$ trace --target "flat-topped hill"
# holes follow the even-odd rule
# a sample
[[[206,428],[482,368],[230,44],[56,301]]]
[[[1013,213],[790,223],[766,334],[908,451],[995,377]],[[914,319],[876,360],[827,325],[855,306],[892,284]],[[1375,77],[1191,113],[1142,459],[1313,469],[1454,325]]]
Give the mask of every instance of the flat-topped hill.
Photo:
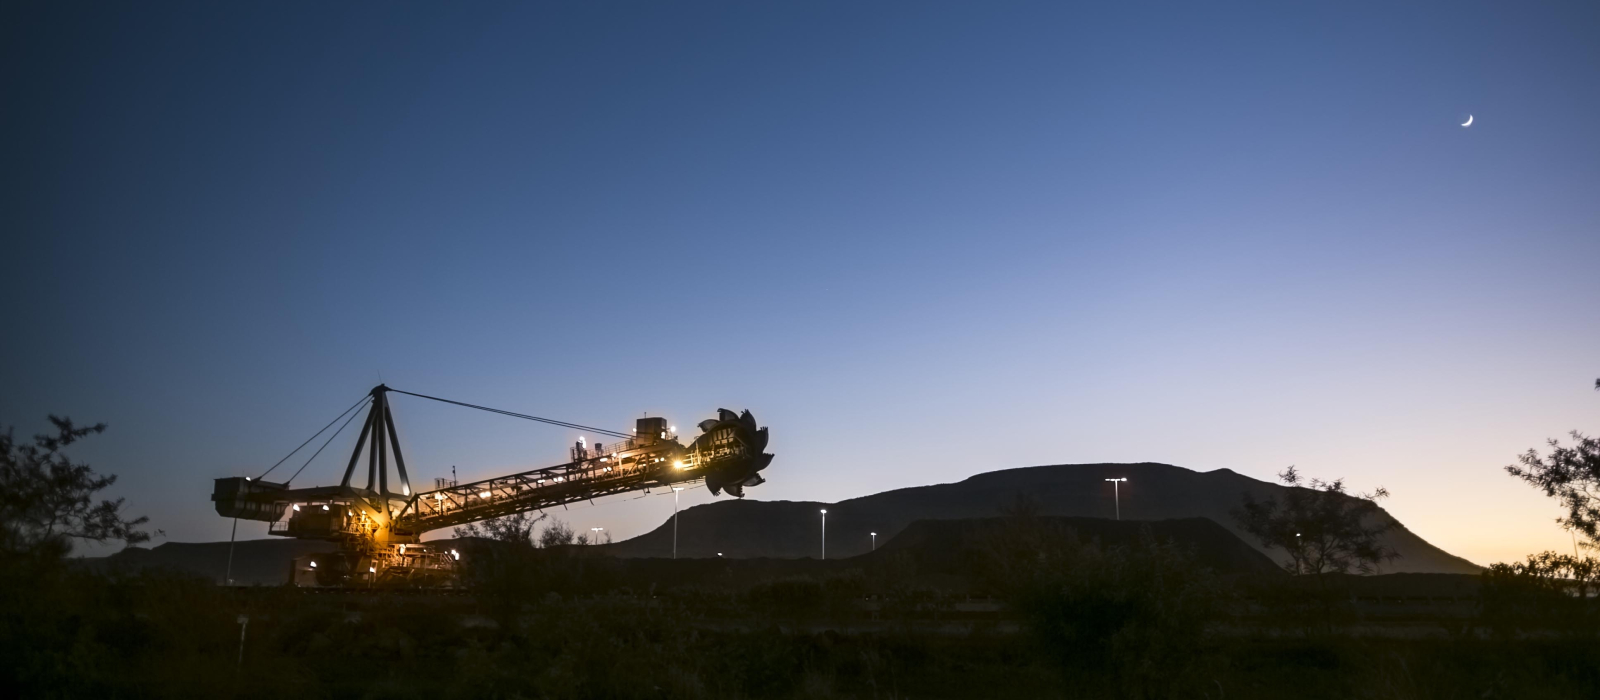
[[[877,544],[885,545],[915,521],[996,517],[1021,495],[1033,500],[1043,516],[1112,519],[1115,512],[1112,489],[1106,478],[1128,478],[1120,486],[1121,517],[1125,522],[1207,518],[1262,552],[1257,542],[1240,529],[1229,513],[1247,492],[1258,498],[1284,494],[1289,487],[1250,478],[1226,469],[1204,472],[1155,463],[1038,466],[989,472],[954,483],[904,488],[833,503],[780,501],[728,500],[692,507],[680,513],[678,549],[680,557],[782,558],[819,557],[821,545],[820,509],[826,508],[828,558],[854,556],[871,550],[870,532],[878,532]],[[1383,567],[1384,572],[1476,574],[1482,568],[1441,550],[1412,533],[1401,524],[1386,535],[1386,541],[1401,556]],[[672,523],[670,519],[648,534],[602,547],[607,553],[623,557],[669,557],[672,549]],[[1281,552],[1267,554],[1281,560]]]

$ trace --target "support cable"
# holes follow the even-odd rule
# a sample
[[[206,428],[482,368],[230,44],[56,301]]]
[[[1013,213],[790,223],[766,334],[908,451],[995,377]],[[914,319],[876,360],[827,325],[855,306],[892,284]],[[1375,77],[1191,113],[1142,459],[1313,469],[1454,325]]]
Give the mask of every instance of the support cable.
[[[361,413],[357,411],[349,416],[345,421],[318,449],[285,483],[285,487],[304,470],[342,431],[357,416]]]
[[[587,431],[622,439],[634,439],[637,435],[576,424],[498,409],[409,392],[391,388],[390,391],[398,393],[476,409],[553,425]]]
[[[356,409],[364,402],[368,400],[371,396],[364,396],[323,428],[300,445],[266,471],[256,478],[258,481],[269,474],[284,462],[336,423],[351,411]]]

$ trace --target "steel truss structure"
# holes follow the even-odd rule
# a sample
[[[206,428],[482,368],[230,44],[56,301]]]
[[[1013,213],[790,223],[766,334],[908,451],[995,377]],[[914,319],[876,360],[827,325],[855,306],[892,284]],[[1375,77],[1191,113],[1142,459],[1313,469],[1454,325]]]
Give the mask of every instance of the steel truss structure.
[[[744,487],[757,485],[774,456],[764,452],[768,436],[747,410],[741,414],[719,408],[718,417],[699,423],[701,435],[685,447],[662,418],[639,418],[632,434],[584,426],[378,386],[328,426],[365,404],[370,407],[338,487],[290,488],[293,477],[281,483],[248,477],[216,478],[212,498],[219,516],[270,522],[269,534],[298,538],[334,541],[341,545],[341,554],[327,565],[297,568],[298,576],[314,569],[318,581],[348,582],[355,579],[437,583],[441,577],[425,573],[452,568],[460,552],[437,552],[419,540],[426,532],[483,520],[634,491],[704,480],[714,494],[724,490],[742,498]],[[447,481],[430,491],[413,490],[392,415],[389,393],[398,393],[590,432],[617,440],[589,447],[581,437],[566,463],[464,484]],[[367,468],[364,488],[350,484],[364,455]],[[399,491],[391,491],[389,476],[391,459]],[[297,448],[296,452],[326,431],[327,427]],[[324,449],[343,429],[343,425],[323,445]]]

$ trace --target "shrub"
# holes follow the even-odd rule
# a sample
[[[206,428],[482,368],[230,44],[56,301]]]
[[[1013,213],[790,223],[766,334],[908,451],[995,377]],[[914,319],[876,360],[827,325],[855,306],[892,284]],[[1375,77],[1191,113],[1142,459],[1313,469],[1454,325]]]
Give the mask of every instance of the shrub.
[[[1600,559],[1545,552],[1530,556],[1523,562],[1494,564],[1482,574],[1480,620],[1498,637],[1511,637],[1530,631],[1591,638],[1600,636],[1600,606],[1591,594],[1600,593]]]
[[[991,575],[991,585],[1020,616],[1041,652],[1066,673],[1101,679],[1109,685],[1104,690],[1129,697],[1164,697],[1177,695],[1194,680],[1205,644],[1207,627],[1220,611],[1220,594],[1211,571],[1197,565],[1192,552],[1173,544],[1157,540],[1146,531],[1137,546],[1105,548],[1079,539],[1072,531],[1032,518],[1011,518],[976,538],[971,550],[975,565]]]

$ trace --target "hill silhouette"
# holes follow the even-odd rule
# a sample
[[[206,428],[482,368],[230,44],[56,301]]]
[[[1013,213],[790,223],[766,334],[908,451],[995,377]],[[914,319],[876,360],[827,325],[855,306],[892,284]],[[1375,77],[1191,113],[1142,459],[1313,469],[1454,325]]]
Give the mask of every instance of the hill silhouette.
[[[872,571],[913,563],[917,579],[932,587],[961,590],[971,590],[983,576],[970,568],[972,548],[984,546],[984,529],[999,525],[1001,518],[916,521],[875,551],[848,558],[831,558],[826,561],[798,558],[617,558],[605,555],[605,546],[567,545],[567,554],[582,557],[600,557],[616,563],[612,585],[646,587],[702,586],[740,590],[776,578],[842,573],[853,570]],[[1271,577],[1287,575],[1272,561],[1212,521],[1201,518],[1155,521],[1118,521],[1094,518],[1038,517],[1037,522],[1071,530],[1083,540],[1105,546],[1137,546],[1146,532],[1158,539],[1176,542],[1192,550],[1197,562],[1221,574]],[[150,549],[130,548],[112,556],[79,560],[95,570],[129,573],[147,569],[186,573],[220,582],[226,568],[228,542],[210,543],[168,543]],[[239,541],[235,545],[232,578],[237,585],[282,585],[286,580],[294,557],[334,550],[332,543],[281,539]],[[504,546],[492,541],[437,540],[438,546],[467,548]]]
[[[871,553],[872,541],[867,533],[877,531],[878,553],[911,550],[934,571],[955,565],[939,557],[954,556],[972,522],[995,517],[1024,493],[1037,504],[1039,516],[1066,519],[1081,535],[1111,544],[1123,543],[1146,522],[1156,534],[1194,547],[1204,563],[1220,571],[1246,572],[1282,558],[1281,553],[1264,552],[1228,515],[1245,491],[1259,498],[1282,493],[1287,487],[1252,479],[1224,469],[1203,473],[1160,463],[1041,466],[988,472],[956,483],[904,488],[835,503],[740,500],[724,500],[680,512],[679,555],[685,559],[761,559],[775,560],[817,558],[820,547],[820,508],[828,508],[828,559],[843,559]],[[168,543],[147,549],[134,547],[109,557],[79,559],[82,565],[101,570],[169,569],[221,581],[227,565],[229,543]],[[283,584],[293,557],[334,549],[332,543],[273,538],[237,542],[234,550],[233,580],[246,586]],[[1386,535],[1387,543],[1402,555],[1382,568],[1385,573],[1478,574],[1480,567],[1436,548],[1400,525]],[[670,517],[653,531],[628,540],[589,548],[590,553],[626,558],[667,558],[672,552],[672,523]],[[1128,477],[1121,485],[1122,523],[1114,522],[1112,496],[1103,478]],[[750,570],[788,571],[790,567],[773,560]]]
[[[869,579],[892,577],[925,589],[939,589],[951,593],[985,592],[987,573],[974,567],[977,550],[989,546],[997,532],[1005,533],[1003,518],[915,521],[888,543],[858,556],[826,560],[790,558],[630,558],[600,557],[611,565],[615,585],[631,586],[635,590],[667,590],[686,587],[740,591],[768,582],[799,578],[839,576],[857,572]],[[1083,541],[1106,547],[1140,546],[1146,533],[1157,539],[1176,543],[1192,551],[1195,561],[1225,577],[1242,577],[1254,580],[1285,578],[1289,575],[1268,558],[1208,519],[1149,521],[1120,521],[1090,518],[1038,517],[1031,519],[1037,525],[1072,531]],[[571,554],[593,556],[605,546],[573,547]]]
[[[1276,563],[1216,523],[1204,518],[1145,521],[1119,521],[1100,518],[1063,517],[1037,517],[1037,522],[1070,530],[1083,540],[1107,547],[1137,546],[1146,531],[1158,540],[1171,541],[1189,548],[1198,563],[1223,574],[1288,575]],[[1004,519],[998,517],[954,520],[920,520],[912,523],[876,551],[852,557],[845,561],[869,566],[882,559],[910,555],[922,572],[969,576],[967,552],[982,542],[982,530],[1000,525]]]
[[[959,482],[899,489],[833,503],[780,501],[728,500],[695,506],[680,512],[678,544],[679,557],[786,558],[819,557],[821,541],[819,509],[827,508],[827,557],[852,557],[872,550],[871,532],[877,532],[881,548],[916,521],[995,517],[1021,494],[1037,502],[1039,515],[1109,519],[1114,515],[1113,493],[1107,478],[1128,478],[1121,486],[1121,515],[1124,522],[1207,518],[1278,562],[1284,559],[1282,552],[1268,552],[1236,525],[1229,512],[1247,492],[1258,498],[1282,495],[1289,487],[1250,478],[1226,469],[1203,472],[1157,463],[1034,466],[983,473]],[[1384,539],[1401,556],[1381,567],[1385,573],[1432,573],[1477,574],[1479,566],[1436,548],[1397,522]],[[601,547],[606,553],[621,557],[664,557],[672,551],[672,523],[670,518],[652,532]]]
[[[76,560],[82,565],[97,571],[129,573],[149,569],[188,573],[221,582],[228,570],[229,542],[193,543],[167,542],[152,548],[130,547],[110,556]],[[272,538],[234,542],[231,577],[236,585],[279,585],[288,581],[292,559],[303,555],[333,551],[337,547],[333,542]]]

